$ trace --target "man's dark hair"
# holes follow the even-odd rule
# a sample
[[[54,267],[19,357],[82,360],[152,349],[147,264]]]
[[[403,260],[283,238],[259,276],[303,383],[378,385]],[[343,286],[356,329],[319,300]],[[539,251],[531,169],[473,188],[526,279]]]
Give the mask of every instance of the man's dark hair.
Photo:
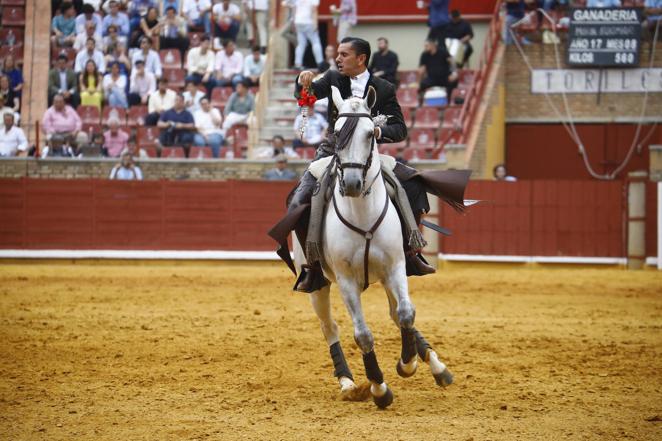
[[[94,7],[90,4],[89,3],[85,3],[82,7],[82,13],[85,14],[93,14],[95,11]]]
[[[163,77],[159,79],[157,84],[159,85],[162,84],[166,84],[166,86],[169,82],[167,77]]]
[[[63,53],[62,53],[58,55],[57,59],[60,60],[65,60],[63,61],[68,62],[68,56]]]
[[[95,47],[96,45],[96,41],[94,37],[89,37],[86,39],[86,43],[90,41],[93,41],[91,42],[95,43]]]
[[[380,37],[376,40],[378,41],[382,40],[386,43],[388,44],[389,42],[387,38],[385,37]]]
[[[371,54],[371,50],[369,42],[363,39],[355,37],[345,37],[341,42],[341,44],[348,43],[350,44],[352,48],[355,52],[357,56],[364,54],[366,55],[366,59],[365,64],[367,65],[370,59]]]
[[[280,135],[275,135],[272,137],[272,141],[278,139],[282,141],[284,144],[285,140],[284,137]]]
[[[451,11],[451,17],[454,18],[459,18],[461,14],[460,15],[460,11],[456,9],[455,9]]]
[[[73,7],[73,3],[69,2],[65,2],[61,4],[60,10],[63,14],[69,9]]]
[[[210,41],[210,39],[209,35],[205,34],[203,34],[200,38],[200,42],[206,41]]]
[[[166,9],[166,13],[171,10],[174,10],[172,11],[176,12],[176,8],[172,6],[168,6]]]
[[[258,46],[253,46],[252,48],[252,52],[260,52],[260,47]]]

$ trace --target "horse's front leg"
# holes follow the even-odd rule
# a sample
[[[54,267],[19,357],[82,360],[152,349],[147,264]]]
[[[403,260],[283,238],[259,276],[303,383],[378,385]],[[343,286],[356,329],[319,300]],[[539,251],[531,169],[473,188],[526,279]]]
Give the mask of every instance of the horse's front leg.
[[[396,369],[399,375],[403,377],[410,377],[417,371],[417,362],[416,355],[417,353],[414,323],[415,315],[415,309],[410,299],[408,292],[408,286],[404,264],[395,268],[391,273],[387,275],[383,281],[389,300],[390,314],[392,319],[400,329],[402,346],[401,347],[401,357],[397,364]]]
[[[338,277],[338,282],[344,303],[352,319],[354,330],[354,335],[355,341],[361,350],[367,378],[371,382],[370,391],[376,405],[382,409],[387,407],[393,402],[393,393],[385,382],[374,351],[374,338],[366,323],[363,312],[360,297],[360,289],[355,279]]]

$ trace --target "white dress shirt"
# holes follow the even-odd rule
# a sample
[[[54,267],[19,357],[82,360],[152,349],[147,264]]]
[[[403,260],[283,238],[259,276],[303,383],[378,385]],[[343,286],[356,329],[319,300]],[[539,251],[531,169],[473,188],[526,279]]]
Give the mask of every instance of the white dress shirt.
[[[0,157],[15,156],[18,151],[23,152],[27,150],[27,141],[22,129],[14,125],[7,131],[4,125],[0,125]]]
[[[352,96],[363,98],[365,93],[366,86],[370,77],[370,72],[366,69],[364,72],[355,77],[350,77],[351,84],[351,88]]]
[[[102,52],[96,49],[95,49],[91,55],[89,53],[86,48],[85,50],[78,52],[75,61],[75,66],[74,71],[78,74],[83,71],[88,60],[93,60],[95,63],[97,68],[100,73],[105,73],[105,62],[104,57]]]
[[[202,135],[219,134],[224,134],[221,128],[222,118],[220,111],[216,108],[211,108],[210,112],[205,112],[204,110],[200,109],[193,114],[196,128]]]
[[[216,52],[216,71],[220,72],[221,78],[230,78],[235,75],[243,73],[243,55],[239,52],[235,50],[232,55],[228,56],[224,50]]]
[[[135,64],[138,60],[142,60],[145,65],[145,70],[155,75],[155,77],[160,78],[162,75],[162,67],[159,55],[155,50],[150,49],[146,57],[142,50],[135,50],[131,58],[132,58],[132,66],[135,66]]]

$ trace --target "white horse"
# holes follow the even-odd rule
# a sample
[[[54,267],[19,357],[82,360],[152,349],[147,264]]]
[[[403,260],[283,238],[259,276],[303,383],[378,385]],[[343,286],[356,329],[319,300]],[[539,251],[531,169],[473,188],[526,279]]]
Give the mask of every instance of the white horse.
[[[378,281],[384,286],[389,300],[391,318],[400,329],[402,338],[402,353],[397,365],[397,373],[405,378],[413,375],[417,368],[417,353],[429,366],[438,385],[446,386],[452,383],[452,375],[420,333],[414,327],[415,309],[409,297],[401,225],[397,212],[388,195],[386,186],[381,174],[381,160],[374,137],[374,124],[370,114],[376,99],[376,92],[371,86],[366,99],[354,97],[344,100],[337,88],[332,87],[332,100],[340,113],[335,125],[336,133],[347,139],[346,144],[337,148],[335,157],[320,159],[327,164],[335,160],[337,181],[333,193],[333,200],[326,210],[322,241],[324,261],[322,270],[329,280],[338,284],[345,305],[352,319],[355,340],[362,352],[366,373],[370,383],[370,392],[376,405],[383,409],[393,402],[393,393],[384,380],[375,355],[373,336],[365,320],[361,304],[361,294],[369,285]],[[326,287],[310,294],[311,303],[321,323],[321,328],[330,350],[343,398],[350,399],[360,395],[339,343],[339,329],[332,316],[329,297],[330,287]],[[295,261],[299,272],[305,260],[300,247],[295,245]],[[341,133],[345,123],[350,128],[355,125],[352,133]],[[358,120],[349,122],[353,117]]]

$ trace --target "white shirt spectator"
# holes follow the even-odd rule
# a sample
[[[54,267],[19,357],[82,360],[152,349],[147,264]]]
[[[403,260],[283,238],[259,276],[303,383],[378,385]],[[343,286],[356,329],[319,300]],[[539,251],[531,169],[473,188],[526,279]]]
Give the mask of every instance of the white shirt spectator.
[[[209,49],[207,50],[206,54],[202,55],[200,46],[189,50],[186,63],[187,71],[189,75],[196,73],[203,75],[207,73],[213,74],[215,59],[213,50]]]
[[[176,92],[170,89],[166,89],[165,95],[161,95],[160,91],[157,90],[151,94],[148,103],[148,113],[154,113],[156,112],[161,113],[174,107],[176,96]]]
[[[364,72],[355,77],[350,77],[351,88],[352,96],[360,97],[363,98],[368,81],[370,77],[370,72],[366,69]]]
[[[228,57],[225,51],[223,50],[216,53],[216,71],[219,71],[221,73],[221,77],[225,78],[229,78],[237,74],[241,74],[243,70],[243,56],[239,51],[235,50],[232,55]]]
[[[95,10],[96,11],[100,11],[101,3],[102,5],[102,0],[83,0],[83,4],[89,4],[93,6]]]
[[[210,10],[212,5],[210,0],[183,0],[182,13],[188,20],[198,20],[202,15],[205,11]]]
[[[111,74],[108,74],[103,77],[102,84],[102,88],[106,96],[115,86],[125,92],[127,84],[127,79],[125,75],[120,74],[117,79],[113,79]]]
[[[266,56],[262,55],[260,56],[259,61],[256,62],[253,56],[249,55],[249,56],[245,57],[244,62],[243,76],[245,77],[260,76],[264,68]]]
[[[134,70],[131,76],[130,87],[130,93],[135,93],[143,97],[152,94],[156,89],[156,79],[154,75],[150,72],[145,71],[143,76],[138,76],[137,72],[138,71]]]
[[[319,7],[319,0],[296,0],[295,19],[295,24],[312,25],[317,25],[313,21],[313,7]]]
[[[83,71],[86,64],[88,60],[92,59],[95,63],[99,72],[104,73],[105,71],[105,61],[102,52],[96,49],[94,50],[93,54],[90,55],[86,49],[79,52],[76,57],[75,62],[75,66],[74,70],[77,74]]]
[[[20,113],[16,112],[11,108],[7,106],[5,106],[0,108],[0,121],[1,123],[5,113],[10,113],[14,115],[14,124],[18,124],[20,121]]]
[[[134,51],[132,57],[132,66],[135,66],[136,61],[141,60],[145,62],[145,68],[146,72],[150,72],[156,76],[154,77],[160,78],[162,75],[162,67],[160,59],[158,54],[155,50],[151,49],[148,52],[147,56],[140,50]]]
[[[88,21],[85,16],[85,14],[81,14],[76,17],[75,21],[76,31],[77,34],[85,33],[85,28]],[[102,35],[102,19],[98,13],[94,13],[89,21],[95,24],[95,34],[101,37]]]
[[[7,131],[5,125],[0,125],[0,157],[14,156],[19,152],[25,152],[27,149],[27,140],[23,131],[21,128],[14,125]]]
[[[306,128],[303,137],[303,141],[310,145],[314,145],[320,143],[324,137],[324,132],[328,127],[328,123],[325,117],[320,112],[314,112],[314,115],[309,116]],[[295,118],[294,129],[298,136],[303,120],[303,116],[300,114]]]
[[[222,117],[220,111],[216,108],[211,108],[210,112],[205,112],[204,110],[200,109],[195,112],[193,116],[194,116],[195,125],[198,132],[204,135],[219,134],[223,135],[223,130],[221,129]]]
[[[196,89],[194,97],[188,90],[183,93],[184,100],[188,111],[192,114],[200,109],[200,103],[201,99],[205,97],[205,93],[201,92],[202,91]]]
[[[133,168],[127,168],[121,165],[116,165],[111,171],[109,179],[126,180],[143,180],[143,176],[140,167],[134,165]]]
[[[74,42],[73,48],[78,52],[85,50],[87,40],[89,37],[85,31],[81,32],[83,33],[78,33]],[[92,38],[94,38],[96,47],[103,47],[104,42],[100,34],[95,33]]]
[[[212,12],[216,16],[217,20],[221,20],[225,18],[231,18],[241,14],[241,10],[240,10],[239,6],[233,3],[230,3],[227,10],[224,11],[222,1],[213,6]]]

